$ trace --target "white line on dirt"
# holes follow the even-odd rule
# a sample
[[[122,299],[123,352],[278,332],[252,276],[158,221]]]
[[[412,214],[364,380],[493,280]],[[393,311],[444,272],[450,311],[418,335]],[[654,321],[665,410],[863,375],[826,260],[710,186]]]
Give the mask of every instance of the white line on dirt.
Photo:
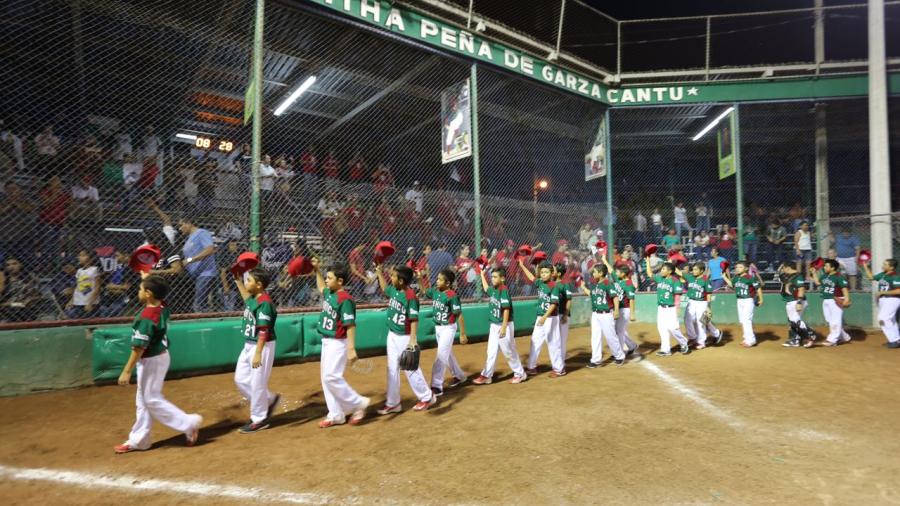
[[[661,369],[650,361],[645,360],[640,363],[659,378],[685,397],[696,404],[709,415],[716,418],[735,429],[742,429],[746,427],[745,423],[723,410],[706,399],[693,389],[685,385],[680,381],[671,375]]]
[[[346,504],[360,502],[355,498],[337,498],[322,494],[276,491],[223,484],[147,479],[141,477],[124,475],[110,476],[102,474],[40,468],[19,468],[0,465],[0,478],[28,481],[46,481],[86,488],[95,488],[118,489],[128,492],[150,492],[189,495],[214,498],[223,498],[254,502],[269,502],[311,505],[320,505],[340,503]]]

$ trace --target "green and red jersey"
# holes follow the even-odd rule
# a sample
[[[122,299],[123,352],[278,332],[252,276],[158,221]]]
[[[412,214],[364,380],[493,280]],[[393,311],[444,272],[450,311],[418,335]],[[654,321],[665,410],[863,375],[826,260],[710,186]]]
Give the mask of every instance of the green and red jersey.
[[[385,290],[385,294],[390,298],[387,310],[388,327],[389,331],[399,335],[409,335],[411,332],[411,323],[418,321],[419,307],[419,302],[417,297],[415,291],[408,287],[401,290],[393,286],[388,286]]]
[[[456,323],[458,317],[461,313],[461,303],[458,295],[455,291],[450,289],[443,291],[434,288],[426,290],[424,295],[432,300],[433,313],[432,316],[435,325],[451,325]]]
[[[141,358],[148,358],[161,354],[167,350],[167,331],[170,314],[169,310],[162,306],[151,307],[147,305],[135,318],[133,324],[133,333],[131,339],[131,346],[135,348],[144,348],[144,352]]]
[[[614,282],[607,278],[598,282],[589,284],[588,287],[591,294],[591,303],[592,311],[597,312],[609,312],[614,306],[611,298],[619,296],[618,288]]]
[[[352,297],[347,291],[342,289],[338,291],[334,292],[326,287],[323,292],[323,308],[321,312],[317,327],[318,331],[323,338],[345,339],[347,336],[347,328],[355,326],[356,316],[356,307]]]
[[[513,308],[507,285],[502,285],[499,287],[491,287],[487,289],[487,294],[489,298],[489,307],[490,311],[489,318],[489,322],[493,323],[502,324],[503,320],[503,310],[509,309],[509,314],[508,321],[512,322],[513,316]]]
[[[673,306],[675,302],[675,293],[681,293],[681,282],[672,276],[667,278],[657,274],[653,279],[657,286],[657,304],[661,306]]]
[[[821,292],[823,300],[838,298],[844,298],[844,291],[848,285],[847,279],[836,273],[828,275],[821,278]]]
[[[270,296],[266,293],[261,293],[255,297],[248,297],[245,301],[246,306],[243,314],[242,321],[243,336],[246,342],[251,343],[257,343],[259,335],[259,330],[264,328],[269,329],[267,341],[276,341],[275,328],[275,324],[277,316],[275,305]]]
[[[630,277],[623,278],[619,278],[615,272],[610,275],[615,282],[620,300],[620,309],[630,308],[631,305],[636,296],[636,289]]]
[[[873,278],[877,283],[877,290],[880,292],[885,292],[900,288],[900,277],[896,272],[892,271],[890,272],[883,272],[875,275]],[[897,295],[892,297],[898,297]]]
[[[780,293],[784,302],[786,303],[801,300],[799,292],[802,289],[806,287],[806,282],[800,273],[795,273],[790,275],[784,274],[780,277],[781,285]]]
[[[688,290],[687,291],[687,296],[690,300],[701,301],[705,301],[707,296],[710,292],[710,288],[708,276],[704,275],[699,276],[695,276],[691,274],[685,274],[684,278],[687,283]]]
[[[735,291],[736,298],[741,299],[752,298],[756,295],[756,291],[761,287],[759,281],[756,277],[749,274],[744,274],[733,279],[733,287]]]
[[[560,302],[559,289],[553,281],[546,283],[539,279],[535,279],[534,284],[537,289],[538,301],[537,312],[537,316],[542,316],[546,314],[551,305],[557,306],[549,316],[557,316],[559,313],[559,306]]]
[[[566,306],[568,302],[572,300],[573,296],[573,283],[564,283],[558,280],[555,284],[559,291],[559,306],[560,314],[563,314],[564,311],[567,317],[571,311],[566,311]]]

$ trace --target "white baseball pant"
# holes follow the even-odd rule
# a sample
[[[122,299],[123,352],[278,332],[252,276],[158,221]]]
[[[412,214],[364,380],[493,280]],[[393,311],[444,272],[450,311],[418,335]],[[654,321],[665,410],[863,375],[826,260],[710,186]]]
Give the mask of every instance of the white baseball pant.
[[[432,370],[431,387],[442,390],[445,370],[449,369],[455,378],[465,378],[466,375],[459,365],[457,360],[453,354],[452,349],[457,329],[457,323],[447,325],[436,325],[435,330],[437,345],[437,353]]]
[[[825,340],[831,343],[838,343],[839,341],[850,341],[850,336],[844,331],[842,322],[843,308],[833,299],[825,299],[823,302],[823,314],[829,326],[829,332]]]
[[[509,366],[515,375],[520,377],[525,378],[526,374],[520,360],[514,338],[514,331],[513,322],[508,322],[505,336],[500,335],[501,324],[497,323],[491,323],[489,330],[489,337],[487,345],[487,356],[485,368],[482,370],[481,375],[491,379],[494,374],[498,348],[502,352],[506,359]]]
[[[546,342],[551,363],[553,370],[557,372],[564,372],[565,365],[562,359],[562,355],[560,346],[559,321],[559,316],[551,316],[546,319],[543,325],[538,324],[541,317],[536,318],[535,324],[532,336],[528,362],[528,368],[532,369],[536,367],[539,355],[544,343]]]
[[[757,343],[756,337],[753,328],[753,317],[755,309],[755,300],[752,298],[737,298],[737,309],[739,321],[743,330],[743,342],[747,345],[752,346]]]
[[[387,384],[386,405],[391,406],[399,405],[401,401],[400,392],[400,380],[399,357],[408,346],[410,341],[410,335],[399,335],[389,330],[387,338]],[[429,401],[433,395],[424,377],[421,367],[414,371],[404,371],[408,381],[416,397],[421,401]]]
[[[657,326],[660,337],[661,351],[670,353],[671,349],[670,336],[674,336],[677,342],[681,345],[686,345],[688,341],[686,337],[680,331],[677,311],[675,307],[666,307],[658,306],[657,322]]]
[[[126,443],[134,448],[144,450],[150,448],[152,442],[150,436],[153,420],[157,420],[164,425],[174,430],[187,434],[191,432],[199,421],[199,417],[195,415],[189,415],[163,397],[162,390],[164,381],[170,362],[170,357],[167,351],[153,357],[139,359],[137,366],[136,419]]]
[[[786,313],[789,321],[797,323],[803,323],[801,311],[805,309],[807,305],[807,301],[803,300],[798,300],[796,301],[787,302],[785,306],[786,308]]]
[[[625,353],[622,349],[621,342],[615,328],[615,323],[612,312],[601,313],[593,312],[591,318],[591,339],[592,355],[590,361],[595,364],[602,363],[602,344],[604,338],[614,358],[622,361],[625,357]]]
[[[687,338],[696,340],[698,345],[705,345],[707,340],[708,335],[718,336],[719,331],[711,321],[703,323],[704,315],[708,308],[708,301],[689,300],[686,307],[685,314],[685,323]]]
[[[634,350],[638,348],[638,345],[631,339],[627,329],[630,319],[632,308],[620,308],[619,317],[615,322],[616,332],[620,341],[620,344],[623,350],[628,351]]]
[[[252,361],[258,344],[246,342],[239,356],[236,367],[234,381],[239,391],[250,403],[251,419],[252,423],[260,423],[266,419],[269,406],[276,396],[268,388],[268,383],[271,375],[275,353],[275,341],[269,341],[264,344],[261,355],[261,365],[257,368],[252,368]]]
[[[567,355],[567,345],[569,333],[569,327],[568,316],[564,324],[561,320],[559,324],[560,346],[561,357],[563,364],[563,368],[565,368],[565,362]]]
[[[322,386],[328,412],[327,419],[337,423],[343,423],[346,419],[346,415],[355,411],[364,399],[348,383],[343,375],[345,370],[347,359],[347,344],[346,339],[337,339],[323,336],[320,363],[320,374]]]
[[[880,297],[878,301],[878,317],[879,325],[889,342],[896,342],[900,341],[900,331],[896,319],[896,314],[900,306],[900,297]]]

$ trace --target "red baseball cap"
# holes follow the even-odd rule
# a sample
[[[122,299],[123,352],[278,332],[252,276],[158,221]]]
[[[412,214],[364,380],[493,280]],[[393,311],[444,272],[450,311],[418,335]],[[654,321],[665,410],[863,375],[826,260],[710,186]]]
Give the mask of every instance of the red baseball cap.
[[[810,267],[817,270],[822,268],[824,265],[824,261],[821,257],[817,257],[811,262]]]
[[[677,265],[682,265],[687,263],[687,258],[680,253],[676,252],[672,252],[672,253],[668,255],[668,260],[673,263]]]
[[[659,247],[655,244],[648,244],[645,248],[645,255],[648,256],[653,254],[657,252],[658,248]]]
[[[517,252],[519,256],[529,256],[531,255],[533,250],[531,246],[527,244],[523,244],[518,248]]]
[[[730,266],[730,263],[727,261],[722,261],[720,265],[721,265],[721,267],[722,271],[726,271]]]
[[[148,272],[156,265],[160,258],[161,252],[159,248],[152,244],[146,244],[137,248],[132,254],[129,261],[129,266],[136,272]]]
[[[376,245],[375,250],[375,257],[374,259],[376,263],[382,263],[388,258],[394,254],[395,248],[390,241],[381,241]]]
[[[240,275],[256,267],[259,263],[259,255],[253,252],[244,252],[239,255],[231,269],[232,273]]]
[[[599,249],[605,249],[607,248],[607,244],[606,241],[600,240],[595,243],[595,247]]]
[[[288,274],[293,277],[304,275],[312,272],[313,268],[312,262],[307,257],[300,255],[290,260],[288,264]]]
[[[484,268],[488,265],[488,259],[485,255],[481,255],[475,259],[475,262],[479,267]]]
[[[532,264],[535,265],[547,260],[547,255],[545,252],[541,251],[536,251],[533,255],[532,260]]]
[[[861,250],[858,256],[858,263],[863,264],[865,264],[871,261],[872,256],[870,251],[868,250]]]

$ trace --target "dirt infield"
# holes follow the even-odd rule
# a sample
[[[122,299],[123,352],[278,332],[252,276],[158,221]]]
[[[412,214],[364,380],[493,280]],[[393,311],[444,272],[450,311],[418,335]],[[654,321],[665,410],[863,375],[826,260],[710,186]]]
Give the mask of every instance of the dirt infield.
[[[898,421],[900,417],[900,390],[897,385],[900,350],[883,349],[881,334],[853,332],[854,342],[836,348],[788,349],[781,346],[785,328],[758,328],[762,344],[749,351],[728,338],[723,346],[666,358],[651,356],[658,342],[653,325],[634,325],[632,331],[649,358],[620,367],[585,368],[589,344],[588,329],[572,330],[568,362],[570,376],[551,380],[545,372],[523,384],[467,385],[447,392],[433,410],[370,418],[363,426],[320,429],[315,424],[325,413],[317,362],[280,367],[273,371],[272,389],[284,395],[271,429],[247,436],[235,431],[248,415],[228,373],[167,382],[166,397],[189,411],[198,410],[206,420],[199,447],[184,448],[183,438],[157,425],[152,451],[114,456],[112,446],[124,440],[132,423],[134,387],[111,386],[0,399],[0,494],[4,504],[228,504],[242,502],[433,504],[900,504]],[[376,404],[384,401],[384,357],[375,357],[371,374],[347,373],[348,381]],[[484,363],[484,343],[454,348],[464,369],[475,375]],[[422,352],[426,375],[430,373],[434,350]],[[411,408],[413,396],[403,380],[404,407]],[[527,337],[517,338],[520,354],[528,353]],[[501,358],[497,369],[504,379],[510,372]],[[22,471],[44,468],[40,477]],[[124,485],[118,476],[135,477]]]

